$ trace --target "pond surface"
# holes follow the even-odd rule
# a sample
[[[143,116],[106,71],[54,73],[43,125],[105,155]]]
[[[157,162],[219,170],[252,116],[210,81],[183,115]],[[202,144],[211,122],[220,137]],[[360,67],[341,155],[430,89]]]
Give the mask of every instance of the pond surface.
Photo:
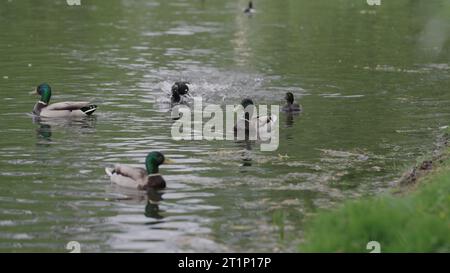
[[[431,152],[442,127],[449,125],[450,107],[450,1],[383,1],[380,7],[369,7],[364,0],[319,1],[293,0],[279,1],[255,0],[256,13],[249,17],[241,13],[248,1],[193,0],[125,1],[81,1],[82,6],[68,6],[64,0],[0,1],[0,252],[42,251],[47,252],[67,252],[65,246],[70,241],[79,241],[83,252],[184,252],[220,252],[225,251],[298,252],[305,222],[317,209],[334,207],[348,199],[375,195],[389,190],[397,177],[420,156]],[[191,95],[202,96],[206,103],[235,104],[248,95],[258,104],[281,104],[286,91],[292,91],[304,108],[304,114],[292,117],[280,114],[280,146],[275,152],[261,152],[258,145],[229,141],[172,141],[168,96],[172,83],[178,80],[191,81]],[[112,186],[103,169],[117,162],[140,166],[148,151],[161,151],[176,162],[160,168],[169,186],[165,191],[146,195]],[[53,89],[52,101],[91,99],[100,106],[94,117],[78,120],[33,121],[29,114],[37,98],[27,94],[41,82],[49,82]]]

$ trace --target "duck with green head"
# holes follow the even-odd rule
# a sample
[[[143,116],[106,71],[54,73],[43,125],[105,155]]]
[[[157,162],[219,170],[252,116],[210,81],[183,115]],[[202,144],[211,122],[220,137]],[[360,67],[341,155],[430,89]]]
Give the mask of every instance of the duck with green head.
[[[168,159],[166,159],[162,153],[158,152],[150,152],[147,156],[145,162],[145,168],[137,168],[121,164],[117,164],[112,168],[105,168],[106,173],[111,178],[111,182],[123,187],[136,189],[141,190],[158,189],[162,189],[166,187],[166,183],[165,181],[159,172],[159,166],[162,164],[168,164],[172,162]]]
[[[33,114],[40,117],[77,117],[88,116],[92,114],[97,108],[97,106],[92,104],[89,102],[80,101],[76,102],[62,102],[51,104],[49,105],[52,93],[51,87],[47,83],[43,83],[38,86],[32,93],[40,96],[40,100],[36,103],[33,110]]]

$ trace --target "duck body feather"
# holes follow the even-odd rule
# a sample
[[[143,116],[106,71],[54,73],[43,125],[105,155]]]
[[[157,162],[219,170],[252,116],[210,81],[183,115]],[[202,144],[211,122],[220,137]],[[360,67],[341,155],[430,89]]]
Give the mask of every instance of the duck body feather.
[[[166,187],[165,181],[159,173],[148,175],[147,171],[143,168],[139,168],[133,167],[126,165],[121,164],[117,164],[112,168],[105,168],[105,172],[110,178],[111,182],[120,186],[127,188],[131,188],[141,190],[146,190],[152,188],[157,188],[161,189]]]
[[[282,111],[287,113],[292,112],[300,112],[302,111],[302,107],[299,104],[295,103],[291,103],[293,104],[287,103],[289,104],[284,105],[282,109]]]
[[[275,115],[271,115],[269,116],[260,116],[252,118],[249,121],[244,118],[240,118],[240,121],[238,121],[236,126],[234,127],[236,133],[239,130],[243,130],[247,134],[253,130],[258,133],[258,137],[265,136],[269,133],[276,124],[277,118],[279,118]]]
[[[81,102],[83,101],[75,102],[61,102],[48,105],[41,101],[38,101],[33,109],[33,113],[38,116],[51,118],[53,117],[57,118],[66,117],[81,117],[90,115],[97,109],[97,105],[90,104],[90,102]]]

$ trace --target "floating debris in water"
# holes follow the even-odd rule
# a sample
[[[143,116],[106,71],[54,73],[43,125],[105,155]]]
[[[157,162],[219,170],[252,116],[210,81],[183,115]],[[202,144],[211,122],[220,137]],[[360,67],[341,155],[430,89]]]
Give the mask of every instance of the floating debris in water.
[[[435,130],[436,128],[427,127],[427,128],[410,129],[400,130],[402,129],[396,130],[394,131],[397,133],[417,133],[424,132],[432,130]],[[442,127],[437,127],[437,129],[442,130],[444,130],[448,128],[450,126],[440,126]]]
[[[446,64],[434,64],[420,65],[416,65],[417,68],[402,68],[396,67],[389,65],[383,65],[379,64],[374,67],[365,66],[361,68],[365,70],[376,71],[388,72],[409,73],[418,73],[423,74],[432,72],[434,70],[446,70],[450,69],[450,67]],[[355,64],[354,68],[358,68],[357,64],[356,66]]]
[[[360,14],[371,14],[372,15],[376,14],[376,11],[374,10],[360,10]]]
[[[325,98],[360,98],[366,96],[361,94],[351,95],[343,95],[340,93],[324,93],[319,95]]]
[[[415,129],[411,129],[409,130],[395,130],[395,132],[400,134],[405,133],[417,133],[422,131],[424,130]]]
[[[440,64],[429,64],[424,67],[426,67],[434,69],[447,70],[449,70],[450,68],[450,67],[447,63],[444,63]]]
[[[377,166],[373,166],[371,169],[377,172],[379,172],[383,169],[381,167]]]
[[[356,153],[344,151],[340,151],[328,149],[316,149],[323,153],[333,157],[356,157],[358,160],[365,161],[369,159],[369,156],[365,154]]]

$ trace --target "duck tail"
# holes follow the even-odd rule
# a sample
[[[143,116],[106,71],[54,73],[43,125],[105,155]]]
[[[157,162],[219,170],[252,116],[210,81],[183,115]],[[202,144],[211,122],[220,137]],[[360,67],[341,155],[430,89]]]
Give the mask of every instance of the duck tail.
[[[94,113],[97,109],[97,105],[91,105],[84,107],[80,109],[83,112],[87,115],[89,116],[90,115]]]
[[[114,174],[114,169],[106,167],[105,170],[106,174],[110,177]]]

